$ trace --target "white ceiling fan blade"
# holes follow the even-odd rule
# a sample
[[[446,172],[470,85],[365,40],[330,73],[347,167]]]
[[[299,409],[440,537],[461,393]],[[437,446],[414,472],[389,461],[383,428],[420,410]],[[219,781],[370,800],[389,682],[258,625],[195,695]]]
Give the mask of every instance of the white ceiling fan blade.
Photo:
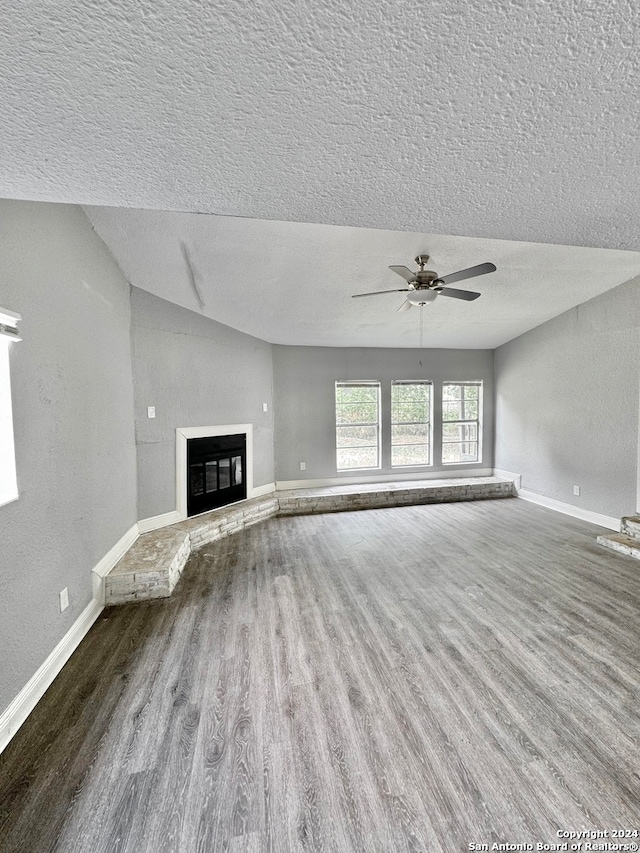
[[[397,310],[399,312],[407,311],[413,307],[412,303],[407,300],[405,300]]]
[[[393,271],[405,279],[409,283],[413,283],[417,280],[416,278],[416,274],[410,270],[405,266],[392,265],[388,268]]]

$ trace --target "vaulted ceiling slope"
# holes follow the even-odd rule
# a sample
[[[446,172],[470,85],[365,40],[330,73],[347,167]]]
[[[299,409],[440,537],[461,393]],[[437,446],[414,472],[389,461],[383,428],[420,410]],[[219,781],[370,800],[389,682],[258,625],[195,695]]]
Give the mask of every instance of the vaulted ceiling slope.
[[[618,249],[639,250],[638,135],[638,10],[631,0],[536,0],[401,0],[369,4],[346,0],[226,0],[207,3],[196,0],[104,0],[80,3],[35,2],[4,4],[0,32],[0,194],[6,197],[125,207],[205,212],[231,216]]]
[[[272,343],[323,346],[493,348],[556,315],[640,274],[640,252],[549,245],[418,233],[145,210],[85,207],[86,214],[132,284],[180,305]],[[406,294],[398,291],[354,300],[351,294],[407,287],[406,282],[387,268],[394,263],[416,269],[414,258],[417,253],[430,253],[429,268],[443,275],[487,261],[495,263],[498,271],[452,286],[482,293],[474,303],[438,297],[435,303],[398,314]]]

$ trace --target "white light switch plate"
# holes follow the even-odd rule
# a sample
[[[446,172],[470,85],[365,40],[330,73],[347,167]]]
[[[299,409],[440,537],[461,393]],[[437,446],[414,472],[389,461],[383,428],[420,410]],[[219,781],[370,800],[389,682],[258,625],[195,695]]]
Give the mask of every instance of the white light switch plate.
[[[150,405],[147,409],[147,414],[148,418],[155,418],[156,416],[155,407]]]
[[[69,605],[68,588],[65,587],[59,594],[60,604],[60,611],[63,612]]]

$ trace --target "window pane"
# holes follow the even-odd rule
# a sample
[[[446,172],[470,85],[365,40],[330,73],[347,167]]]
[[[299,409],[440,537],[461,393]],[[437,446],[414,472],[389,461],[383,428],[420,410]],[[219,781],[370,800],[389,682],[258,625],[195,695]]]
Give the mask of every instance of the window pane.
[[[448,442],[456,441],[460,440],[459,431],[459,425],[456,423],[443,423],[442,428],[443,441]]]
[[[443,441],[448,442],[454,442],[471,440],[472,441],[477,441],[478,435],[478,428],[477,423],[463,424],[465,423],[447,423],[442,426],[443,432]]]
[[[339,385],[336,388],[336,401],[342,403],[347,403],[368,402],[377,403],[378,389],[378,385],[366,386]]]
[[[378,383],[364,385],[345,383],[336,383],[336,457],[338,470],[379,467],[379,401],[380,387]]]
[[[462,403],[459,401],[443,401],[443,407],[442,414],[443,420],[458,420],[462,418]]]
[[[392,466],[413,465],[429,465],[429,449],[428,445],[417,446],[406,445],[402,446],[392,447]]]
[[[360,446],[372,446],[377,447],[377,439],[378,431],[377,426],[369,426],[345,427],[339,426],[337,430],[337,446],[342,448]]]
[[[408,403],[392,404],[392,423],[407,422],[428,422],[429,416],[429,409],[428,404],[421,402],[412,402]]]
[[[460,444],[443,444],[442,455],[443,463],[453,463],[462,461],[460,449]]]
[[[464,419],[470,420],[473,419],[477,419],[478,415],[478,400],[465,400],[464,407]]]
[[[377,448],[355,448],[351,449],[337,449],[337,467],[341,470],[345,469],[364,468],[374,468],[378,467],[378,455]]]
[[[392,402],[423,402],[428,401],[430,393],[430,385],[425,383],[424,384],[418,383],[410,384],[392,383]]]
[[[14,443],[9,357],[10,343],[7,337],[0,335],[0,506],[18,497]]]
[[[462,386],[455,384],[443,384],[443,401],[450,400],[457,400],[461,399],[462,395]]]
[[[398,425],[392,425],[392,445],[409,444],[424,444],[429,442],[429,428],[427,424],[400,424]]]
[[[443,385],[442,463],[479,462],[480,416],[482,393],[482,384],[474,381],[469,383],[448,383]]]
[[[407,383],[393,382],[392,386],[391,429],[391,466],[424,465],[430,464],[430,425],[431,411],[430,405],[431,383]]]
[[[458,443],[444,443],[442,453],[443,463],[470,462],[478,461],[478,442],[460,442]]]
[[[336,409],[337,423],[342,424],[362,423],[377,424],[378,416],[378,410],[377,403],[350,403],[346,404],[338,404]]]

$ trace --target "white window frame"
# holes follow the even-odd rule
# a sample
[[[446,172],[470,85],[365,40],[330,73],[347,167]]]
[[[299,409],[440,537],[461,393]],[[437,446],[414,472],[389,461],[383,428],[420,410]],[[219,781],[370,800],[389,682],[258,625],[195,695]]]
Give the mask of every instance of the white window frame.
[[[463,381],[451,380],[442,382],[441,401],[441,422],[442,426],[441,447],[442,466],[473,465],[478,464],[482,462],[483,449],[482,443],[483,429],[483,384],[482,380],[467,380]],[[476,424],[477,446],[478,448],[477,459],[473,460],[468,460],[444,462],[444,450],[445,444],[463,444],[466,442],[447,442],[444,438],[444,426],[450,424]],[[467,386],[474,386],[479,389],[478,398],[478,409],[477,418],[462,418],[454,420],[446,420],[444,416],[444,389],[446,385]],[[461,398],[464,402],[464,390]]]
[[[21,340],[17,326],[21,319],[20,315],[8,311],[0,308],[0,507],[18,499],[18,493],[11,391],[10,368],[10,350],[12,343]]]
[[[336,469],[338,473],[357,471],[367,471],[380,470],[381,466],[381,383],[378,381],[335,381],[334,396],[336,424],[336,438],[335,442],[336,450]],[[338,462],[338,457],[339,451],[346,448],[338,448],[338,438],[340,427],[374,426],[370,423],[364,424],[338,424],[338,389],[342,387],[365,387],[373,387],[377,389],[376,401],[377,409],[376,438],[376,463],[374,466],[358,467],[339,467]]]
[[[390,449],[391,467],[394,469],[424,467],[433,467],[433,416],[434,394],[433,382],[430,380],[392,380],[391,385],[391,406],[390,421],[391,425],[390,444]],[[394,445],[393,440],[394,427],[400,425],[394,421],[394,406],[393,393],[394,387],[401,386],[411,386],[417,385],[429,388],[429,396],[427,421],[401,422],[405,425],[422,425],[426,426],[426,432],[428,452],[428,462],[393,464],[393,455],[394,447],[401,447],[422,446],[424,445],[398,444]]]

